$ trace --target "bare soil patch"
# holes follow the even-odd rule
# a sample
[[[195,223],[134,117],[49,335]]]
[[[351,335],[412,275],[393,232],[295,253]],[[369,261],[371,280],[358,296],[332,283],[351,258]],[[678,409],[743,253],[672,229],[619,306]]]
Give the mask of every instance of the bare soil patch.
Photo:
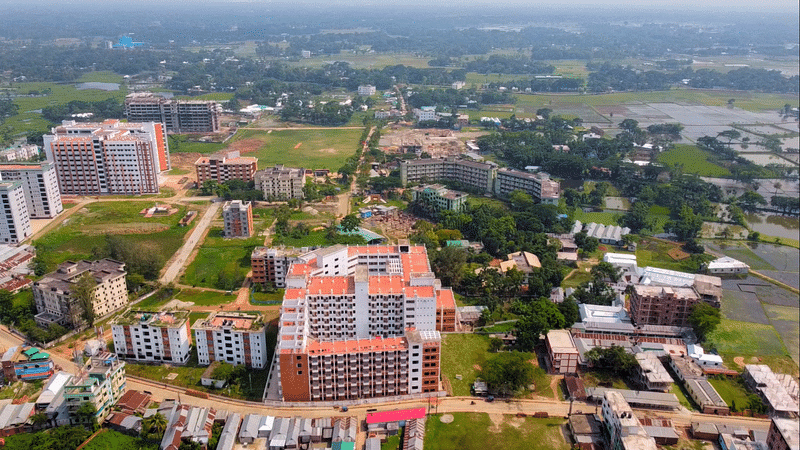
[[[676,247],[672,248],[667,252],[670,257],[674,260],[678,261],[683,260],[690,257],[690,255]]]
[[[745,364],[746,366],[744,358],[740,356],[738,356],[734,358],[734,362],[741,368],[744,368]]]
[[[482,369],[480,365],[476,364],[474,364],[473,367],[476,371],[481,371]]]
[[[228,150],[234,151],[238,151],[242,154],[255,152],[259,150],[263,144],[262,140],[254,139],[245,139],[238,141],[234,142],[229,146]]]
[[[504,421],[504,416],[501,414],[489,414],[489,417],[493,425],[489,430],[493,433],[501,433],[501,426]]]
[[[319,150],[320,153],[324,153],[333,154],[337,153],[337,150],[333,148],[323,148]]]
[[[444,414],[440,417],[440,421],[447,424],[452,423],[454,420],[454,416],[451,414]]]

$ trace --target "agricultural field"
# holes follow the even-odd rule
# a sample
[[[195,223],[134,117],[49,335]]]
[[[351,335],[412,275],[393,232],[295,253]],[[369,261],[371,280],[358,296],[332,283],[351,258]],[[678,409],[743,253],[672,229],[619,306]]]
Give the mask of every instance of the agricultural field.
[[[149,208],[158,202],[152,201],[112,201],[90,203],[62,222],[59,226],[35,241],[36,247],[47,260],[48,265],[52,267],[68,259],[92,259],[94,250],[105,246],[106,236],[113,235],[117,236],[146,252],[155,252],[166,262],[182,244],[184,235],[192,227],[179,227],[178,223],[187,210],[186,206],[177,205],[178,212],[169,216],[145,218],[138,213],[143,209]]]
[[[659,154],[658,159],[659,162],[668,166],[673,166],[682,165],[685,173],[696,174],[700,176],[717,177],[726,177],[732,175],[729,170],[710,161],[713,157],[710,153],[693,145],[681,144],[676,144],[674,148]]]
[[[380,69],[387,66],[402,65],[418,68],[427,68],[430,57],[419,57],[409,53],[357,53],[350,51],[346,51],[334,56],[329,55],[317,56],[310,58],[287,62],[291,65],[300,67],[319,68],[336,61],[348,62],[351,67],[358,69]]]
[[[424,448],[428,450],[476,450],[493,449],[516,450],[566,450],[570,448],[566,442],[562,430],[565,421],[561,418],[535,419],[530,417],[520,418],[510,415],[474,413],[454,413],[446,415],[453,418],[452,423],[443,423],[441,414],[429,415],[426,424]]]
[[[111,98],[117,99],[122,102],[128,90],[122,85],[118,91],[105,91],[96,89],[78,90],[74,84],[70,83],[63,84],[40,82],[24,82],[14,84],[13,88],[2,88],[0,93],[19,94],[23,95],[34,92],[40,93],[40,95],[28,97],[16,97],[13,102],[20,108],[18,114],[6,118],[3,124],[4,128],[8,128],[11,135],[23,134],[30,131],[45,132],[49,131],[51,125],[38,111],[45,107],[61,105],[74,100],[79,100],[88,102],[101,101]],[[117,82],[112,80],[114,74],[107,72],[97,72],[84,75],[80,81],[88,81]]]
[[[284,164],[291,167],[326,168],[335,171],[340,168],[348,157],[354,154],[359,144],[358,140],[364,128],[342,129],[299,129],[294,130],[283,130],[270,132],[259,130],[240,130],[236,135],[233,142],[228,148],[232,150],[240,150],[243,156],[250,156],[257,157],[259,168],[269,167],[278,164]]]
[[[250,269],[250,256],[254,247],[263,245],[263,238],[257,236],[247,239],[224,239],[222,228],[212,228],[192,262],[186,269],[181,278],[181,283],[193,286],[197,286],[227,290],[232,290],[239,287]]]
[[[75,81],[80,82],[91,82],[112,83],[116,83],[120,84],[123,83],[124,79],[122,75],[119,75],[110,71],[95,71],[85,73]]]

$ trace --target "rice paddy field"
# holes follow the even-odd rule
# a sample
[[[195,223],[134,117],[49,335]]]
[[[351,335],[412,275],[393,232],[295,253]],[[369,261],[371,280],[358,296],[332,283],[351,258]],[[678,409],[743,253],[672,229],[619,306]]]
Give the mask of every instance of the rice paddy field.
[[[726,177],[731,175],[731,172],[726,168],[711,162],[712,154],[693,145],[683,144],[676,144],[674,148],[658,155],[659,162],[668,166],[673,166],[682,165],[685,173],[696,174],[700,176],[717,177]]]

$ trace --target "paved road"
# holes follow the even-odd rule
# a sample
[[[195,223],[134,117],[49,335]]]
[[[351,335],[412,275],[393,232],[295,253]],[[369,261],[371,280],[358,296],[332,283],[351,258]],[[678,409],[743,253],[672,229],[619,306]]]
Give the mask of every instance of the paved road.
[[[198,244],[201,238],[209,227],[212,221],[216,216],[220,209],[222,204],[221,202],[213,202],[205,212],[186,241],[169,262],[169,264],[159,281],[163,284],[167,284],[175,280],[194,249]]]

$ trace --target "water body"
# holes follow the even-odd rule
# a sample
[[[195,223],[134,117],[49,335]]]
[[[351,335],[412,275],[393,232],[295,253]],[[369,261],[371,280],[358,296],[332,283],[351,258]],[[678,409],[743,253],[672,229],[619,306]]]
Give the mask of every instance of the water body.
[[[800,229],[800,218],[787,216],[760,214],[755,214],[751,213],[745,215],[747,222],[751,229],[765,235],[790,239],[797,240]]]
[[[77,90],[83,90],[94,89],[106,91],[118,91],[120,88],[120,84],[116,83],[90,82],[84,82],[76,85]]]

